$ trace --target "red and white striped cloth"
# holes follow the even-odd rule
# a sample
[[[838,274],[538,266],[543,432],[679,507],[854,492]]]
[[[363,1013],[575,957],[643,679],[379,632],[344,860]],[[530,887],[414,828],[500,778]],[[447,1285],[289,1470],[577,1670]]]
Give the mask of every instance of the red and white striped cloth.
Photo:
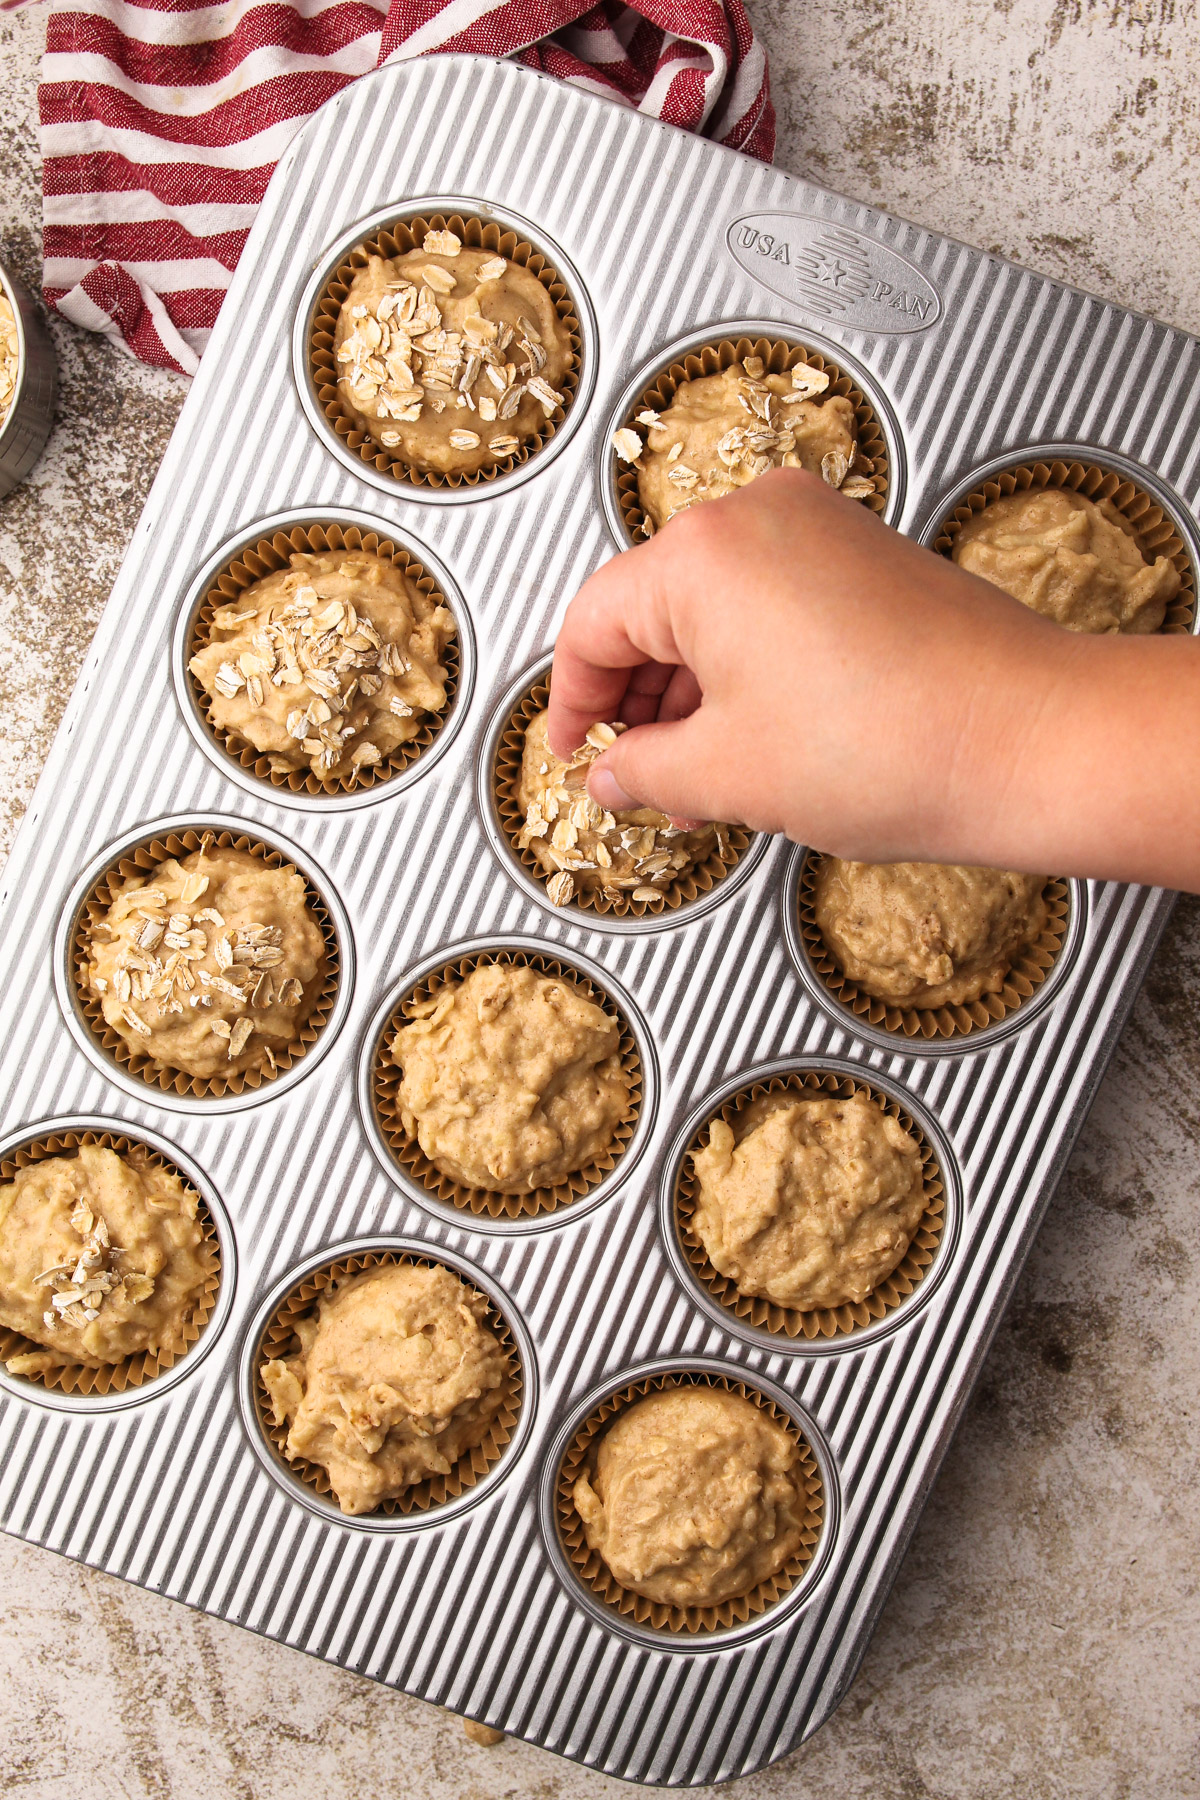
[[[146,363],[194,373],[273,167],[304,118],[345,85],[382,63],[445,50],[517,57],[533,67],[769,161],[775,144],[765,55],[738,0],[430,0],[225,0],[205,6],[186,0],[53,0],[39,87],[40,137],[44,166],[44,292],[49,303],[77,324],[105,333]]]

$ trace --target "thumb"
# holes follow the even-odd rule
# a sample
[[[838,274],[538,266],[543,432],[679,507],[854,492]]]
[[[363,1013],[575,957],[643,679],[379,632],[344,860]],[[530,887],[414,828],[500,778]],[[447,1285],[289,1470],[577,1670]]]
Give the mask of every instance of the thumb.
[[[712,768],[712,736],[701,707],[683,720],[638,726],[623,733],[590,767],[587,786],[592,799],[611,813],[642,806],[653,806],[676,820],[701,821],[724,819],[716,770]]]

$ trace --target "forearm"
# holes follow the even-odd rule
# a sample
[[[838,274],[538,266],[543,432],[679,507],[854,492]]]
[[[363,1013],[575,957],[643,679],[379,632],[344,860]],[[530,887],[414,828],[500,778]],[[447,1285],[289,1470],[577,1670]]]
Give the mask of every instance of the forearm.
[[[619,719],[632,727],[591,767],[589,792],[613,812],[647,803],[681,819],[719,818],[778,833],[852,861],[954,863],[1200,889],[1200,642],[1181,636],[1093,636],[1067,631],[987,582],[897,535],[811,477],[777,470],[732,496],[683,513],[647,544],[607,564],[572,603],[560,636],[552,691],[550,743],[568,754],[596,718]]]
[[[1030,699],[1020,742],[1014,746],[1011,780],[998,780],[994,844],[987,860],[1003,865],[1200,891],[1200,641],[1181,637],[1086,637],[1073,635],[1036,697]],[[1004,744],[997,740],[996,757],[1003,758]]]

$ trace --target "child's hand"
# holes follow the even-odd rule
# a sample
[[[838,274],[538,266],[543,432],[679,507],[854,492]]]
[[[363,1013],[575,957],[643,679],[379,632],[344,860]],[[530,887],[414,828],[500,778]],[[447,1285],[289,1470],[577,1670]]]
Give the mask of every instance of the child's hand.
[[[784,469],[761,477],[733,496],[689,509],[646,544],[614,559],[591,578],[569,608],[556,648],[549,724],[552,747],[567,755],[596,720],[625,719],[633,728],[592,765],[589,790],[609,810],[650,802],[679,819],[716,818],[779,833],[845,857],[871,861],[932,860],[1198,885],[1200,880],[1200,692],[1200,644],[1177,638],[1084,637],[1049,623],[1000,591],[904,538],[812,476]],[[1196,831],[1185,847],[1180,830],[1188,804],[1197,809]]]

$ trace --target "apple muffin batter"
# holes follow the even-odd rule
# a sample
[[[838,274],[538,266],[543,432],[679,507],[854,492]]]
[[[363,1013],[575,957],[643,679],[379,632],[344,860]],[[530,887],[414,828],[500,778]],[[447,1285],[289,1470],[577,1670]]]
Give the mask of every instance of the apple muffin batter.
[[[179,859],[167,859],[148,873],[112,882],[113,901],[88,932],[84,989],[100,1003],[106,1022],[135,1053],[198,1078],[226,1077],[251,1070],[274,1071],[277,1051],[295,1043],[323,986],[327,968],[326,942],[309,904],[305,881],[293,867],[275,868],[247,850],[207,847]]]
[[[589,1453],[586,1466],[574,1485],[573,1498],[589,1543],[622,1586],[650,1600],[680,1607],[711,1607],[747,1594],[780,1570],[801,1547],[807,1509],[797,1443],[752,1400],[713,1386],[687,1385],[652,1393],[623,1410]]]
[[[445,708],[447,671],[442,658],[456,628],[447,607],[426,595],[391,560],[369,552],[346,550],[292,554],[289,567],[269,574],[215,613],[205,645],[192,656],[188,667],[208,697],[209,716],[217,730],[235,733],[268,755],[273,772],[280,774],[306,769],[325,782],[377,764],[420,733],[425,717]]]
[[[416,1008],[419,1016],[396,1032],[388,1053],[403,1073],[398,1095],[401,1118],[435,1167],[461,1185],[508,1194],[523,1194],[558,1185],[605,1153],[630,1106],[629,1081],[621,1063],[619,1027],[613,1018],[570,983],[516,964],[484,963]]]
[[[482,1295],[444,1266],[397,1264],[380,1266],[332,1283],[322,1295],[316,1312],[296,1320],[299,1354],[260,1366],[276,1427],[289,1426],[285,1453],[323,1466],[343,1513],[361,1515],[433,1476],[447,1475],[468,1451],[484,1442],[505,1400],[509,1369],[505,1349],[484,1323],[488,1305]]]
[[[545,285],[530,270],[496,252],[465,247],[452,231],[427,232],[422,248],[388,259],[373,254],[354,279],[339,313],[334,339],[341,401],[369,437],[399,460],[419,470],[463,474],[493,469],[541,431],[567,397],[561,386],[574,361],[570,336]]]
[[[1020,953],[1036,942],[1046,927],[1045,876],[973,867],[915,863],[873,864],[824,857],[814,883],[814,912],[824,943],[845,975],[869,995],[904,1007],[923,1008],[963,1005],[1000,990]]]
[[[997,498],[961,527],[951,554],[962,568],[995,584],[1033,610],[1071,630],[1090,633],[1150,634],[1161,629],[1167,605],[1180,592],[1180,575],[1165,554],[1148,564],[1128,523],[1108,499],[1097,503],[1074,491],[1045,488]]]
[[[566,905],[578,894],[606,890],[625,892],[640,902],[657,900],[674,882],[718,851],[725,856],[729,847],[728,826],[706,823],[690,831],[674,825],[666,815],[651,807],[636,807],[613,814],[599,807],[585,790],[588,766],[627,727],[598,723],[589,730],[586,741],[567,762],[557,757],[548,744],[548,713],[540,710],[528,723],[516,797],[525,819],[518,841],[550,875],[546,890],[553,904]]]
[[[0,1187],[0,1324],[45,1348],[9,1358],[6,1365],[14,1374],[32,1375],[73,1363],[97,1369],[174,1344],[201,1296],[213,1266],[197,1216],[198,1196],[175,1175],[138,1152],[122,1153],[94,1144],[30,1164]]]
[[[833,395],[821,400],[830,384],[830,375],[803,362],[786,374],[766,374],[762,358],[748,357],[717,373],[681,381],[666,411],[645,410],[614,435],[617,456],[637,469],[639,500],[651,530],[661,527],[676,513],[702,501],[722,497],[773,467],[794,467],[821,474],[827,482],[853,498],[866,499],[874,490],[871,480],[855,473],[858,437],[854,404],[846,397]]]
[[[920,1145],[899,1123],[868,1097],[796,1099],[773,1093],[752,1104],[735,1129],[719,1118],[711,1122],[707,1146],[693,1154],[693,1164],[700,1191],[692,1222],[714,1267],[734,1281],[741,1293],[766,1297],[781,1306],[803,1311],[861,1302],[896,1268],[908,1249],[926,1207]]]

